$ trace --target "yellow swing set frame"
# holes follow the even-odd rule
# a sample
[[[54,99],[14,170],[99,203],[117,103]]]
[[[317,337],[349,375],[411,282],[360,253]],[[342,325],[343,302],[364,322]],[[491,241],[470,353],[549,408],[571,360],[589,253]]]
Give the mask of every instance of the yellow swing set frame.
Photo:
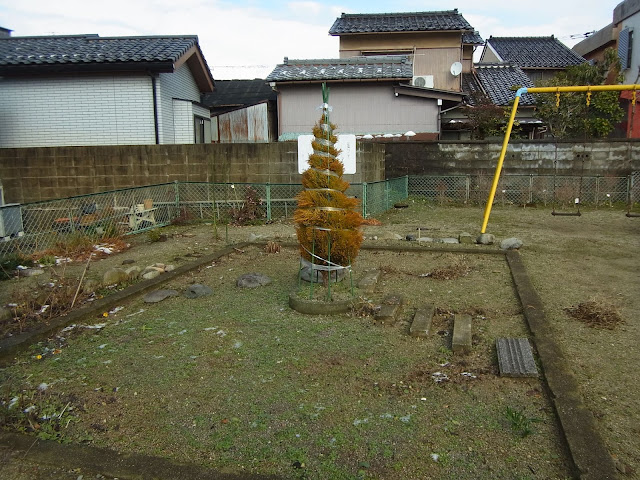
[[[640,85],[636,84],[631,85],[606,85],[584,86],[546,87],[521,88],[517,91],[503,142],[502,148],[495,172],[487,203],[485,207],[481,233],[486,233],[486,229],[491,211],[503,164],[510,138],[513,125],[521,96],[526,93],[556,93],[556,104],[559,104],[560,98],[560,94],[566,92],[587,92],[587,104],[590,103],[592,92],[607,91],[633,91],[632,104],[635,109],[636,97],[636,91],[640,89]]]

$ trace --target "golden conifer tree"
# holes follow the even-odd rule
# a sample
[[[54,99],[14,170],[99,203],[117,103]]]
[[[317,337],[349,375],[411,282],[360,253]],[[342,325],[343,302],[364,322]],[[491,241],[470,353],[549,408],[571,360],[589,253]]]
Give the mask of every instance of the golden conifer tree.
[[[360,228],[363,220],[361,215],[356,209],[359,204],[358,199],[345,195],[350,184],[343,179],[344,164],[337,158],[340,152],[335,147],[338,138],[333,134],[336,126],[330,123],[328,99],[329,89],[323,84],[323,102],[321,118],[313,129],[314,138],[312,142],[313,152],[308,158],[309,167],[302,175],[302,183],[304,190],[297,195],[298,207],[294,214],[294,218],[301,256],[314,264],[345,267],[351,265],[359,251],[363,238]],[[326,284],[327,276],[325,271],[323,276]]]

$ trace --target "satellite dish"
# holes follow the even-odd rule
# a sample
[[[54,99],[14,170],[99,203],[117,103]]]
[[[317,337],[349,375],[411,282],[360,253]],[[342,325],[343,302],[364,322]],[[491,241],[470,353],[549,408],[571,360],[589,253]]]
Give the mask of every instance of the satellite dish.
[[[462,66],[461,62],[455,62],[451,65],[450,70],[450,71],[453,76],[457,76],[461,74],[462,72]]]

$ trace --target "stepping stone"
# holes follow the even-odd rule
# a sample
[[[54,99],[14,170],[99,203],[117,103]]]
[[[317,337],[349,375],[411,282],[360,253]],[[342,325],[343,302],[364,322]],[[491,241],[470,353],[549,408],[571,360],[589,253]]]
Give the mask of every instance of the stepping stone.
[[[257,273],[250,273],[239,276],[236,281],[236,286],[242,288],[256,288],[262,286],[268,285],[272,282],[271,278],[263,274]]]
[[[452,343],[452,351],[455,353],[460,353],[465,354],[470,353],[472,344],[471,323],[471,316],[466,314],[455,315]]]
[[[398,294],[390,294],[385,297],[382,301],[383,304],[396,305],[402,305],[404,302],[402,295]]]
[[[157,303],[167,298],[180,295],[176,290],[162,289],[160,290],[152,291],[144,296],[144,303]]]
[[[381,304],[374,317],[374,321],[379,324],[390,326],[396,325],[397,320],[397,316],[400,310],[401,305],[397,304]]]
[[[213,292],[211,288],[205,285],[199,284],[192,284],[184,291],[183,296],[187,298],[192,299],[201,297],[211,295]]]
[[[430,304],[423,306],[416,311],[410,329],[410,335],[417,337],[428,337],[433,316],[435,312],[435,306]]]
[[[510,377],[538,377],[537,367],[534,360],[531,347],[527,338],[497,338],[496,345],[499,367],[501,376]]]
[[[368,272],[362,277],[358,283],[358,288],[365,291],[369,293],[373,292],[380,278],[381,274],[380,270],[376,269]]]

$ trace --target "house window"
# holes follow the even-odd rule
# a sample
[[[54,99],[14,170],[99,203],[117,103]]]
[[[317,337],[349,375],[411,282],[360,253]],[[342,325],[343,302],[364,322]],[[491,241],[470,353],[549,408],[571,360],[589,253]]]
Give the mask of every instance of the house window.
[[[409,61],[413,63],[413,58],[414,50],[380,50],[378,51],[362,51],[361,54],[363,56],[398,56],[400,55],[409,57]]]
[[[631,67],[632,52],[633,34],[633,29],[625,28],[620,31],[618,39],[618,56],[620,60],[622,69],[626,69]]]

